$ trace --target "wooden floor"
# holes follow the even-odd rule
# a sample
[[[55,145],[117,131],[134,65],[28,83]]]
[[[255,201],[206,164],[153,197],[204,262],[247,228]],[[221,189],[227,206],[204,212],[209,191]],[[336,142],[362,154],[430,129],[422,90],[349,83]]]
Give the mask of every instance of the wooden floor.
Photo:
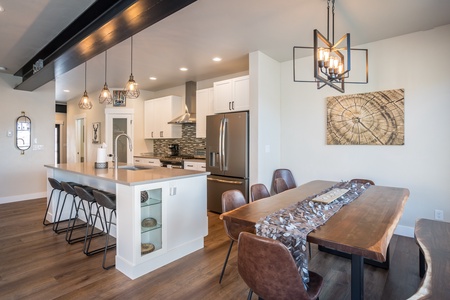
[[[240,278],[237,271],[236,249],[233,249],[222,284],[218,283],[219,277],[229,242],[217,214],[209,214],[209,234],[205,239],[205,248],[133,281],[115,269],[104,271],[101,266],[102,254],[88,257],[81,253],[82,244],[67,245],[63,235],[54,234],[50,226],[44,227],[41,219],[45,210],[45,199],[40,199],[0,205],[0,299],[166,299],[246,299],[248,290],[245,284]],[[414,294],[420,283],[418,272],[418,248],[413,239],[399,236],[394,236],[391,242],[391,267],[389,271],[365,266],[365,299],[405,299]],[[350,260],[317,251],[317,246],[313,245],[310,269],[324,276],[324,286],[320,296],[321,300],[334,299],[350,299]],[[114,254],[112,250],[110,260],[111,262]],[[254,294],[253,299],[258,299]]]

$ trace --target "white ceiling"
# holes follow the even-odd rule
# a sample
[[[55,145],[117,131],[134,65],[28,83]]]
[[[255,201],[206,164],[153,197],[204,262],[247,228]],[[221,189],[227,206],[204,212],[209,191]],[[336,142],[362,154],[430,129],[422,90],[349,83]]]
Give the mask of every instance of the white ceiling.
[[[326,0],[199,0],[134,36],[133,74],[141,89],[153,91],[180,85],[189,80],[198,81],[248,69],[247,53],[259,50],[280,62],[292,59],[292,46],[312,46],[312,31],[317,28],[326,35]],[[427,30],[450,23],[450,0],[336,0],[336,40],[349,31],[353,46],[423,30]],[[65,1],[61,0],[0,0],[0,5],[6,9],[0,16],[0,35],[2,39],[0,50],[0,65],[8,68],[7,73],[13,74],[28,61],[63,28],[94,1],[89,0]],[[110,88],[123,88],[131,72],[130,50],[130,38],[108,50],[108,83]],[[81,96],[84,90],[84,64],[56,78],[56,101],[64,101]],[[91,97],[96,97],[104,82],[104,53],[88,61],[87,90]],[[211,61],[216,55],[224,59],[219,63]],[[187,72],[178,71],[183,66],[189,68]],[[156,81],[149,80],[150,76],[158,77]],[[71,93],[64,93],[63,89],[68,89]]]

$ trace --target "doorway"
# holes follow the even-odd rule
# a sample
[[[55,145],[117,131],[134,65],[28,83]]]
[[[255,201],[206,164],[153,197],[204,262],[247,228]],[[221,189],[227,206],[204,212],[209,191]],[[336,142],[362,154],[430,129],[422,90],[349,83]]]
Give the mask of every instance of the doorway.
[[[106,143],[108,148],[111,152],[109,153],[114,153],[114,144],[116,137],[120,134],[127,134],[134,142],[133,130],[133,126],[134,110],[126,108],[120,109],[105,109],[106,121],[105,131],[106,139]],[[118,162],[128,164],[132,164],[133,160],[133,151],[129,151],[128,140],[124,137],[120,137],[117,142],[117,148]]]
[[[77,116],[75,120],[76,140],[75,139],[76,145],[76,162],[78,163],[82,163],[86,161],[87,161],[86,155],[85,130],[85,121],[86,117],[84,116]]]

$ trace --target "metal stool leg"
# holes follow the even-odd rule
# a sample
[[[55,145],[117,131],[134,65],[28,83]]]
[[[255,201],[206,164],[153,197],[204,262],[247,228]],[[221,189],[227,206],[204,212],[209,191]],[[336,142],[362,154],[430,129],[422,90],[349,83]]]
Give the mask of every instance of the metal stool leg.
[[[74,201],[72,206],[68,225],[66,233],[66,241],[70,244],[76,243],[77,242],[84,241],[85,237],[85,236],[80,237],[76,238],[72,238],[73,230],[76,229],[83,228],[87,227],[87,225],[89,221],[88,217],[86,213],[86,209],[83,202],[83,199],[79,198],[79,201],[77,205],[76,202],[76,196],[74,196]],[[84,224],[75,225],[78,218],[80,209],[82,209],[85,215],[86,221],[86,223]],[[75,215],[72,219],[72,211],[75,206]]]
[[[98,233],[94,234],[95,226],[96,223],[98,218],[99,207],[96,202],[91,202],[89,208],[89,214],[91,222],[92,225],[87,224],[84,242],[83,253],[87,255],[88,256],[98,253],[103,252],[104,248],[100,248],[90,251],[89,251],[92,238],[97,236],[101,236],[105,234],[106,233],[102,218],[100,217],[100,221],[102,229],[102,231]],[[92,207],[94,204],[97,206],[97,210],[95,216],[95,218],[92,218]],[[89,225],[91,228],[90,234],[89,231]]]
[[[54,222],[47,222],[46,218],[48,213],[49,207],[50,207],[54,192],[57,191],[59,191],[58,199],[57,204],[57,208],[59,205],[60,199],[62,191],[61,190],[53,189],[50,196],[46,209],[43,220],[43,225],[46,226],[54,224]],[[56,219],[56,214],[55,216],[55,221]]]
[[[116,245],[117,244],[109,245],[108,246],[109,240],[109,236],[112,222],[112,218],[113,212],[116,218],[116,210],[112,210],[110,214],[109,223],[110,224],[106,224],[107,226],[107,230],[106,241],[104,251],[103,263],[102,264],[103,269],[107,270],[115,266],[115,264],[111,265],[106,267],[105,265],[107,254],[107,250],[108,250],[115,247]],[[106,221],[106,214],[104,206],[103,209],[103,214]]]
[[[225,270],[229,257],[234,241],[235,240],[231,240],[231,241],[227,255],[225,260],[221,274],[219,281],[219,283],[221,283]]]

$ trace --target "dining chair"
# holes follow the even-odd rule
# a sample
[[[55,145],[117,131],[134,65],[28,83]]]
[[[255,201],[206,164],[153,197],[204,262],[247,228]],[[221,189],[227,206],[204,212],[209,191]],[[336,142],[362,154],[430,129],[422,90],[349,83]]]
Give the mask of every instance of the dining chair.
[[[284,180],[287,187],[287,189],[291,189],[297,187],[296,183],[291,171],[288,169],[277,169],[274,171],[273,178],[273,188],[275,192],[275,193],[279,193],[276,189],[276,182],[278,178],[282,178]]]
[[[277,195],[278,194],[285,191],[289,189],[287,185],[285,180],[284,179],[280,177],[281,178],[276,178],[274,182],[274,191]]]
[[[252,291],[258,295],[259,299],[271,300],[272,299],[317,299],[321,290],[323,282],[322,276],[309,270],[309,278],[308,289],[306,290],[296,264],[289,250],[280,241],[259,236],[247,232],[243,232],[239,235],[238,244],[238,271],[241,277]]]
[[[267,188],[264,184],[260,183],[258,183],[251,186],[251,198],[252,202],[261,199],[265,198],[270,197],[270,194]]]
[[[231,251],[233,245],[235,241],[238,242],[239,234],[244,231],[247,232],[255,233],[255,229],[253,225],[248,227],[228,221],[224,218],[224,225],[225,231],[230,239],[230,245],[228,251],[222,270],[219,281],[221,283]],[[246,204],[247,204],[246,200],[243,194],[238,190],[230,190],[224,192],[221,199],[222,203],[222,211],[227,212],[235,209]]]

